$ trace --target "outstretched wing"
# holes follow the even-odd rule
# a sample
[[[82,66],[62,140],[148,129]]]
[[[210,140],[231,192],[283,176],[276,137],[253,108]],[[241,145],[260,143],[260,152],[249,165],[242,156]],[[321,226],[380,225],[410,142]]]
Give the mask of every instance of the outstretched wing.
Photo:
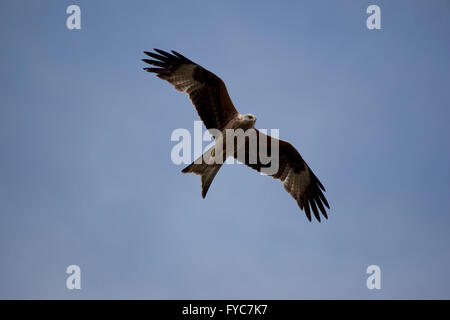
[[[266,169],[274,164],[269,163],[265,164],[272,155],[276,155],[275,150],[271,147],[278,145],[279,156],[278,169],[268,174],[270,176],[281,181],[285,189],[297,202],[299,206],[305,213],[309,221],[311,221],[311,209],[317,221],[321,222],[319,210],[326,219],[328,218],[325,206],[329,209],[329,205],[323,193],[325,189],[319,180],[308,166],[299,153],[289,142],[271,137],[257,130],[255,130],[257,144],[252,146],[250,142],[252,137],[247,137],[245,143],[245,154],[242,159],[236,153],[235,158],[250,167],[260,172],[264,173],[271,172]],[[262,162],[261,157],[262,152],[267,159]],[[261,148],[267,148],[267,150],[261,150]]]
[[[147,67],[143,69],[152,73],[156,73],[159,78],[166,80],[174,86],[177,90],[188,94],[200,117],[208,130],[212,128],[222,130],[227,123],[238,114],[229,96],[224,82],[217,76],[178,53],[172,50],[172,54],[158,49],[154,49],[158,54],[151,52],[143,52],[147,55],[154,59],[141,59],[145,62],[156,67]]]

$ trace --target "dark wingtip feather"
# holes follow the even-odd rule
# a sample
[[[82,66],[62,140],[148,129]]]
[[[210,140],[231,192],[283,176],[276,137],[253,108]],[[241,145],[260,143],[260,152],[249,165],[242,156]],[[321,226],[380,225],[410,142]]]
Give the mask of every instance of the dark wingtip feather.
[[[306,202],[305,200],[304,205],[304,210],[307,217],[310,222],[311,222],[311,215],[310,208],[307,200]]]
[[[318,194],[320,198],[327,208],[330,209],[330,207],[327,200],[326,199],[321,190],[318,190]]]
[[[148,64],[164,68],[167,68],[168,66],[169,65],[165,62],[158,61],[149,59],[142,59],[142,61]]]
[[[154,48],[154,52],[155,51],[162,55],[163,56],[164,56],[171,59],[176,58],[175,56],[171,54],[160,49]]]
[[[150,63],[154,60],[146,59],[142,59],[140,60],[146,63],[151,64],[153,63]]]
[[[162,56],[161,56],[149,51],[144,51],[144,53],[148,56],[155,58],[155,56],[160,57],[164,57]]]
[[[327,200],[326,200],[325,196],[322,195],[321,199],[327,208],[330,209],[330,207]]]
[[[317,182],[320,188],[325,192],[326,192],[326,189],[325,188],[320,181],[320,180],[317,179]]]
[[[158,76],[163,75],[168,73],[168,70],[160,68],[153,68],[147,67],[143,69],[145,70],[152,73],[157,73]]]
[[[318,205],[319,208],[322,213],[323,216],[327,219],[328,219],[328,217],[325,209],[320,199],[318,198],[315,199],[317,205]]]
[[[184,59],[188,59],[179,53],[173,50],[171,50],[172,54],[173,54],[178,57]]]
[[[182,60],[186,63],[196,64],[196,63],[189,59],[177,52],[173,50],[170,51],[177,57]]]
[[[176,57],[171,57],[171,58],[161,55],[150,52],[146,54],[154,59],[158,59],[156,60],[161,61],[167,63],[174,60],[173,59]]]
[[[309,201],[314,215],[316,219],[320,222],[321,222],[320,214],[319,213],[315,202],[314,199],[312,199]]]

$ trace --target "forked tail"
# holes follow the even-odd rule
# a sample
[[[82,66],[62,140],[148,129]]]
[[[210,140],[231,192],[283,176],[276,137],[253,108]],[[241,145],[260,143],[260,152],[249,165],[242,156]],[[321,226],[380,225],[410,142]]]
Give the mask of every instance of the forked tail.
[[[198,165],[195,161],[181,171],[184,173],[193,173],[201,176],[202,190],[202,196],[204,199],[213,180],[220,168],[221,168],[222,164],[214,164],[198,163]]]

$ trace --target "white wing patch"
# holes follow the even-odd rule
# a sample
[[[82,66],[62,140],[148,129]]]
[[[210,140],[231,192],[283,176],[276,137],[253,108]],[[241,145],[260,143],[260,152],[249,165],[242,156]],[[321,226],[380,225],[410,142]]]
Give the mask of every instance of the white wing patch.
[[[290,166],[286,166],[282,174],[279,179],[283,181],[283,185],[286,191],[288,191],[295,199],[299,199],[306,189],[310,182],[310,172],[308,167],[306,165],[306,169],[296,174]]]
[[[187,64],[185,65],[181,65],[172,75],[167,77],[167,81],[169,81],[174,86],[176,90],[190,94],[191,92],[199,89],[205,85],[193,79],[193,75],[194,69],[196,66],[191,64]]]

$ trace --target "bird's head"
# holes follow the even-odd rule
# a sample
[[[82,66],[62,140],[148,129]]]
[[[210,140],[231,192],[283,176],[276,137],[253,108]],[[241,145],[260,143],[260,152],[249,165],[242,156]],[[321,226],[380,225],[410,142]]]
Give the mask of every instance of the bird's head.
[[[256,117],[252,114],[245,114],[242,116],[243,120],[243,121],[247,122],[253,126],[256,121]]]

